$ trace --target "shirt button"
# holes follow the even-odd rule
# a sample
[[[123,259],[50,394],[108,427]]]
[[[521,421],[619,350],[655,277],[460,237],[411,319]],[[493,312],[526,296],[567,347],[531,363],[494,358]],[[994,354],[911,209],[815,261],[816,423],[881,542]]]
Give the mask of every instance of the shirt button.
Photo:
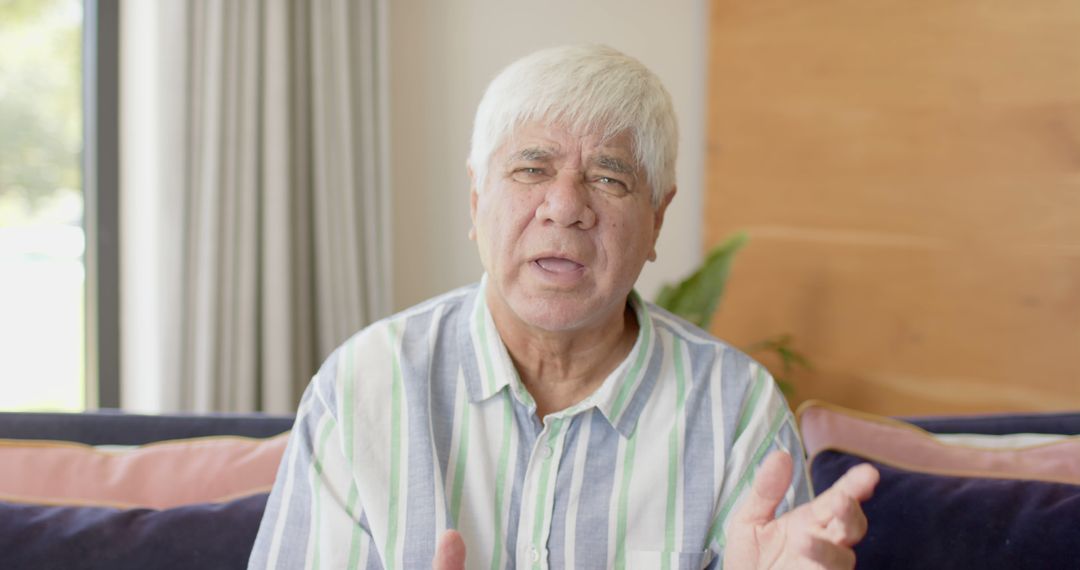
[[[529,555],[533,563],[539,562],[540,558],[540,554],[539,550],[535,547],[530,547],[529,551]]]
[[[541,451],[543,458],[548,459],[552,457],[554,453],[553,448],[550,446],[546,445],[542,447]]]

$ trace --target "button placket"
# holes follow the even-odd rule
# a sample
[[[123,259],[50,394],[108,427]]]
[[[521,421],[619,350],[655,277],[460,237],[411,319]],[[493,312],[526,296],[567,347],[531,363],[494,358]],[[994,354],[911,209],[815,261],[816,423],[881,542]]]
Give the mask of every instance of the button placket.
[[[547,568],[547,552],[545,546],[548,539],[554,502],[554,489],[552,483],[557,476],[559,463],[556,452],[564,444],[566,419],[559,417],[548,417],[534,443],[534,447],[527,468],[522,497],[529,497],[528,501],[523,501],[522,520],[529,523],[520,525],[518,533],[519,555],[518,566],[522,568]],[[547,522],[545,526],[537,531],[536,525]]]

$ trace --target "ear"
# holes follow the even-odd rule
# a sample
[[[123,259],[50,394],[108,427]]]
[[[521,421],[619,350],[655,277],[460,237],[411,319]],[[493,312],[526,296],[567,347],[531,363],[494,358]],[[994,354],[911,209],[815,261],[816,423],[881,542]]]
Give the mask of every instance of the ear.
[[[648,257],[649,261],[655,261],[657,257],[656,246],[664,219],[667,207],[669,206],[677,191],[677,187],[673,186],[664,196],[653,212],[654,220],[652,244],[652,248]]]

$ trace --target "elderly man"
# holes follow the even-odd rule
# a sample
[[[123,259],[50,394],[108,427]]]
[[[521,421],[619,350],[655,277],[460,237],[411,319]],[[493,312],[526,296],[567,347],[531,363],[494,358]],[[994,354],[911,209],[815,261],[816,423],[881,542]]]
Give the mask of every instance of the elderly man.
[[[666,209],[675,194],[676,125],[670,98],[654,74],[632,58],[600,45],[542,50],[511,65],[492,81],[477,110],[469,160],[472,237],[486,272],[481,282],[446,294],[365,328],[331,355],[306,390],[251,558],[251,568],[707,568],[852,568],[852,547],[866,529],[859,502],[869,496],[877,480],[872,467],[856,468],[827,492],[812,500],[801,447],[789,408],[766,371],[745,355],[639,297],[632,288],[646,260],[652,260]]]

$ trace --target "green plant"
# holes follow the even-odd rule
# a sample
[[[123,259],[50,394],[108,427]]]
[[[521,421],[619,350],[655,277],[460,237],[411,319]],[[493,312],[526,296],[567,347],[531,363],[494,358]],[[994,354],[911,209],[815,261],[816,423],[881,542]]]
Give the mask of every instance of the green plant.
[[[748,236],[743,232],[738,232],[710,251],[702,265],[690,275],[675,285],[664,285],[655,300],[656,304],[700,327],[707,330],[716,311],[728,280],[735,255],[748,242]],[[790,394],[793,390],[789,377],[796,367],[811,369],[806,357],[794,349],[791,334],[782,334],[754,343],[745,349],[750,353],[772,353],[780,360],[781,372],[772,374],[783,392]]]
[[[808,370],[813,369],[805,356],[793,348],[792,334],[781,334],[752,344],[746,348],[747,352],[752,354],[762,352],[775,354],[780,362],[781,370],[780,374],[774,371],[773,376],[777,383],[785,394],[791,395],[794,389],[790,379],[793,371],[798,367]]]

